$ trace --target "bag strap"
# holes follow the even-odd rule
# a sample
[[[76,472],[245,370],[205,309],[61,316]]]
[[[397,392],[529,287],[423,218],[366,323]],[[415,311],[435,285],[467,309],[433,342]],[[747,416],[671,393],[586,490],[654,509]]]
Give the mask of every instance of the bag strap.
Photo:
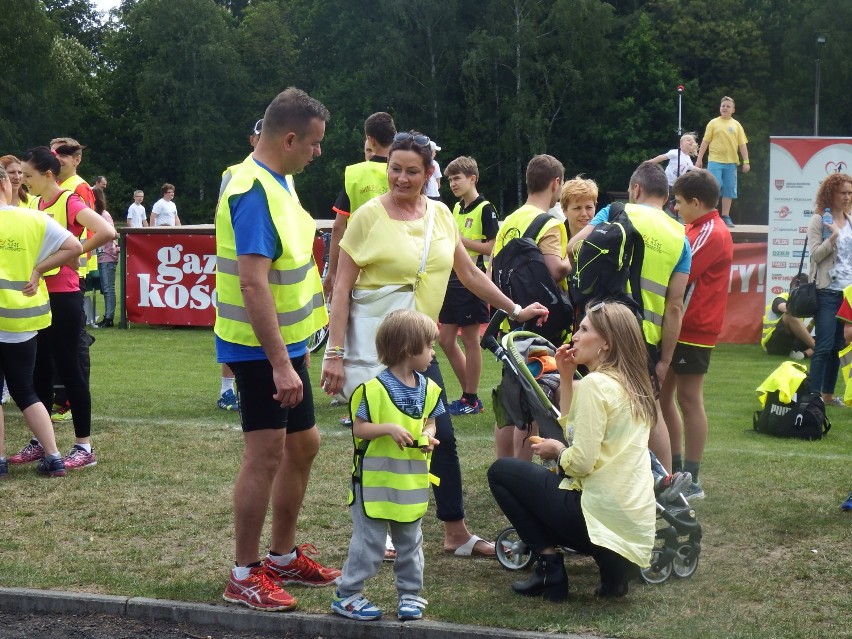
[[[434,210],[434,205],[432,199],[426,198],[426,214],[428,217],[423,252],[420,267],[416,274],[413,288],[416,290],[419,283],[426,268],[434,225],[436,214]]]
[[[798,279],[798,275],[803,275],[803,267],[805,255],[808,249],[807,244],[807,229],[805,235],[806,238],[805,243],[802,247],[800,263],[797,275],[796,280]],[[813,280],[816,281],[816,275]]]
[[[534,241],[545,225],[550,219],[554,219],[546,212],[537,216],[526,230],[522,237],[531,239]]]

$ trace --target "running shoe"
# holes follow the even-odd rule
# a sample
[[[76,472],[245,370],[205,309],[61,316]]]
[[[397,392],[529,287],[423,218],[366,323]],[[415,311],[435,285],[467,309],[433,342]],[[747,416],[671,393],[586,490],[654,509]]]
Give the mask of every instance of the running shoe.
[[[832,400],[825,402],[825,405],[828,406],[843,408],[847,408],[847,406],[843,399],[839,397],[834,397]]]
[[[350,416],[345,416],[339,420],[339,425],[346,428],[352,428],[352,420]]]
[[[217,408],[228,411],[238,411],[240,410],[238,398],[232,389],[227,389],[221,396],[217,402]]]
[[[689,485],[683,492],[684,497],[691,503],[694,500],[700,500],[705,498],[705,493],[701,484],[700,481],[692,481]]]
[[[335,613],[351,619],[363,621],[371,621],[380,619],[382,615],[382,611],[360,593],[343,598],[339,592],[335,591],[330,609]]]
[[[22,464],[29,463],[43,459],[45,455],[44,450],[40,443],[36,439],[32,439],[22,450],[8,458],[8,462],[11,464]]]
[[[41,459],[36,468],[36,472],[40,475],[50,477],[64,477],[66,474],[66,470],[62,458],[54,458],[50,459],[45,457]]]
[[[692,475],[688,472],[677,472],[662,478],[655,487],[660,501],[670,503],[674,501],[690,487],[692,483]]]
[[[398,613],[398,619],[401,621],[418,620],[423,618],[423,611],[428,603],[426,599],[415,595],[407,594],[399,596]]]
[[[297,557],[291,563],[283,566],[275,563],[269,556],[264,558],[263,567],[270,575],[282,584],[299,584],[299,585],[320,587],[329,585],[335,582],[341,574],[340,570],[323,566],[305,554],[306,552],[315,555],[319,554],[316,547],[311,544],[302,544],[296,548]]]
[[[96,465],[97,461],[94,451],[88,452],[81,447],[75,444],[63,459],[65,468],[69,470],[79,469]]]
[[[461,398],[450,403],[448,410],[449,414],[454,416],[474,414],[478,414],[484,411],[484,406],[481,399],[477,398],[476,403],[471,405],[465,398]]]
[[[9,478],[8,460],[4,459],[5,460],[0,461],[0,480],[10,479]]]
[[[842,511],[852,511],[852,493],[851,491],[849,495],[846,499],[841,505],[840,507]]]
[[[257,610],[280,611],[292,609],[297,605],[297,600],[279,586],[276,580],[266,572],[265,568],[261,565],[251,567],[249,576],[243,580],[236,579],[231,571],[229,577],[229,581],[223,596],[224,600],[232,603],[241,604]]]
[[[58,423],[72,421],[73,417],[70,407],[54,404],[52,413],[51,414],[51,421],[54,423]]]
[[[724,215],[720,216],[722,220],[728,228],[734,228],[735,226],[730,216],[727,216]]]
[[[0,404],[6,405],[11,399],[8,387],[4,384],[2,392],[2,397],[0,397]]]

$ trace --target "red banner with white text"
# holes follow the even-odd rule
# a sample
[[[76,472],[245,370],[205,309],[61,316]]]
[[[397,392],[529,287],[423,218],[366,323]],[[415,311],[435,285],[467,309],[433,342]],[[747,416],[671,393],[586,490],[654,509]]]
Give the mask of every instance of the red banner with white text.
[[[215,267],[216,263],[215,236],[211,233],[143,233],[127,233],[125,248],[126,262],[125,294],[127,318],[130,322],[160,325],[213,326],[215,319]]]
[[[734,254],[731,269],[725,322],[718,343],[758,343],[760,340],[765,300],[766,264],[767,243],[763,242],[734,244]]]

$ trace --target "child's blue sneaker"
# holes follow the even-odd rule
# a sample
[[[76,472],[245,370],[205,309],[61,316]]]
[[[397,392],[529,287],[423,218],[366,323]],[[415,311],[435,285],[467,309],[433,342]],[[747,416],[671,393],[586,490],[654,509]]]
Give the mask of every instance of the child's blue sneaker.
[[[705,493],[701,484],[700,481],[693,481],[686,489],[681,492],[690,504],[693,500],[700,500],[705,498]]]
[[[849,495],[846,499],[841,505],[840,507],[842,511],[852,511],[852,493],[851,491]]]
[[[331,610],[335,613],[351,619],[366,621],[379,620],[383,614],[381,610],[364,597],[362,593],[359,593],[343,598],[336,589],[331,606]]]
[[[415,595],[407,594],[399,596],[398,613],[398,619],[402,621],[417,620],[423,618],[423,611],[428,603],[426,599]]]

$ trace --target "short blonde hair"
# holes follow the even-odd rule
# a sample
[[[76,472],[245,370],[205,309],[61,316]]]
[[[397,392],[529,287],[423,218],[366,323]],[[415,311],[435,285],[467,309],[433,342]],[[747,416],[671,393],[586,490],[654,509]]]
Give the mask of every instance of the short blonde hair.
[[[722,102],[728,101],[732,103],[735,107],[735,102],[733,98],[729,96],[723,96],[720,101],[720,106]]]
[[[430,346],[438,339],[438,328],[434,321],[423,313],[411,310],[395,310],[388,314],[378,327],[376,334],[376,346],[378,358],[381,363],[389,367],[399,364],[408,358],[420,354],[425,347]]]
[[[597,184],[594,180],[584,178],[581,173],[570,180],[565,182],[562,188],[560,198],[560,205],[563,210],[567,209],[571,200],[580,200],[584,201],[590,199],[597,203],[599,191]]]
[[[479,174],[478,166],[474,158],[467,156],[460,156],[449,163],[445,168],[444,175],[448,177],[455,175],[461,174],[467,177],[476,177],[478,182]]]

